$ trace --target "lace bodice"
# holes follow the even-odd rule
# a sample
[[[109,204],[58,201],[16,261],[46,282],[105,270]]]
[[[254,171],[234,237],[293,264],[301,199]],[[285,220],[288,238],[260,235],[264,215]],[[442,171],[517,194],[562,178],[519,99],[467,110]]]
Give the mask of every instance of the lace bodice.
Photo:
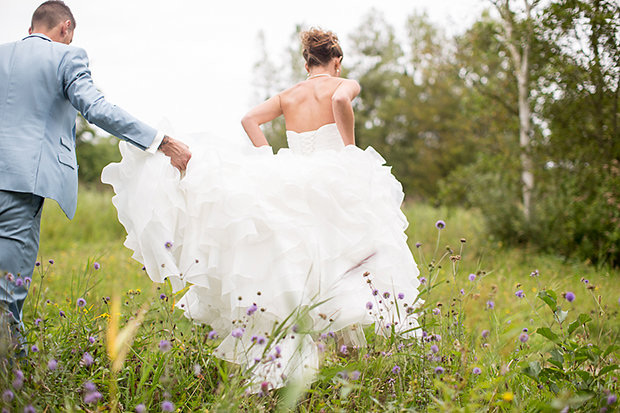
[[[331,123],[322,126],[316,130],[298,133],[293,131],[286,131],[288,146],[293,152],[301,154],[310,154],[318,151],[329,150],[339,150],[345,147],[335,123]]]

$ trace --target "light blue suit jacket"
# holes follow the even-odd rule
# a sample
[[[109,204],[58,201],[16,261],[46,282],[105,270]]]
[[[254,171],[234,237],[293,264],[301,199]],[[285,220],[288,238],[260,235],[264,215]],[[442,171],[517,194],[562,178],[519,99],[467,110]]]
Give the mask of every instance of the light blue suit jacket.
[[[51,41],[48,37],[42,34],[33,34],[20,41],[0,45],[0,190],[30,193],[56,200],[69,219],[74,216],[77,204],[78,170],[75,152],[75,128],[77,111],[81,112],[85,119],[110,133],[145,150],[152,143],[157,133],[155,129],[136,119],[120,108],[107,102],[102,94],[94,86],[88,64],[88,57],[83,49]]]

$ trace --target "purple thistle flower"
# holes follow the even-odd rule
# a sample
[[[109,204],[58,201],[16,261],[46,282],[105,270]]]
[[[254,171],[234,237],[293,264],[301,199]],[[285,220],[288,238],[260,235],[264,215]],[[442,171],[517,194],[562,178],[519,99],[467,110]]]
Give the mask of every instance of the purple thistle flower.
[[[244,333],[245,330],[242,328],[238,328],[233,330],[232,329],[231,336],[238,339],[242,337]]]
[[[368,310],[372,310],[373,306],[373,303],[369,301],[369,302],[366,303],[366,307]]]
[[[432,311],[433,314],[436,315],[440,315],[441,311],[439,308],[434,308]]]
[[[485,329],[481,332],[481,336],[486,339],[487,338],[489,337],[490,333],[490,331]]]
[[[66,318],[66,315],[64,311],[62,310],[59,311],[59,316],[65,318]]]
[[[490,300],[486,302],[486,305],[488,309],[494,309],[495,305],[494,301]]]
[[[531,277],[538,277],[539,275],[539,270],[537,269],[533,271],[530,274]]]
[[[87,392],[92,392],[97,391],[97,388],[95,384],[90,381],[88,381],[84,383],[84,387]]]
[[[35,264],[36,267],[38,267],[42,264],[41,263],[40,261],[36,261]]]
[[[399,374],[401,370],[400,366],[396,365],[392,368],[392,373],[395,374]]]
[[[436,375],[437,374],[440,375],[444,373],[444,371],[445,371],[443,367],[439,366],[437,367],[436,367],[434,371]]]
[[[93,266],[95,270],[99,270],[101,266],[100,265],[98,262],[94,262]]]
[[[424,277],[421,277],[419,280],[419,281],[421,284],[425,284],[427,281],[428,280]]]
[[[569,302],[573,302],[575,299],[576,298],[574,293],[569,291],[565,293],[564,298]]]
[[[249,315],[249,316],[253,314],[258,310],[258,306],[254,303],[247,309],[247,315]]]
[[[30,404],[24,407],[24,413],[36,413],[36,409]]]
[[[85,299],[80,297],[80,298],[77,299],[77,306],[80,307],[84,307],[86,305],[86,301]]]
[[[529,338],[529,335],[527,333],[523,332],[519,337],[519,340],[523,343],[527,342]]]
[[[398,294],[398,299],[403,300],[405,296],[404,293],[402,293],[402,292]]]
[[[87,367],[92,365],[94,361],[93,357],[87,352],[85,352],[82,357],[81,362],[80,360],[80,365]]]
[[[96,341],[95,337],[91,336],[90,337],[89,335],[88,340],[90,344],[94,344]]]
[[[480,375],[481,373],[481,369],[478,367],[474,367],[472,371],[472,373],[476,375]]]
[[[607,400],[607,404],[610,405],[616,403],[617,399],[617,396],[614,394],[612,393],[608,395]]]
[[[417,249],[418,248],[423,244],[419,242],[418,243],[417,241],[415,245]]]
[[[442,220],[438,220],[435,224],[436,228],[440,230],[444,229],[446,225],[444,221]]]
[[[465,290],[464,289],[460,289],[460,293],[461,295],[465,295]]]
[[[143,403],[139,403],[141,404],[136,405],[135,410],[136,413],[146,413],[146,407]]]
[[[582,278],[582,282],[585,284],[588,284],[589,282],[589,280],[584,278],[583,280]]]
[[[17,287],[21,287],[23,284],[23,280],[20,278],[16,278],[15,283],[15,284]]]
[[[101,393],[97,391],[93,391],[85,394],[83,399],[86,404],[89,404],[98,402],[102,397]]]
[[[35,344],[34,343],[31,347],[31,351],[34,353],[40,352],[39,351],[39,349],[37,345]]]
[[[49,259],[49,264],[54,265],[54,260],[53,259]]]
[[[35,318],[35,325],[38,326],[39,326],[39,325],[43,320],[41,318],[37,318],[36,320]]]
[[[47,366],[49,370],[53,371],[57,369],[58,364],[57,360],[53,359],[50,359],[48,362]]]
[[[346,345],[342,345],[340,348],[340,352],[343,354],[347,354],[348,352],[347,346]]]
[[[24,379],[24,375],[22,371],[18,369],[14,371],[15,378],[18,380],[23,381]]]
[[[439,350],[438,346],[434,344],[433,344],[430,349],[433,354],[436,354]]]
[[[262,336],[258,336],[257,343],[260,345],[264,345],[266,342],[266,338]]]
[[[162,339],[159,343],[159,345],[158,346],[160,351],[165,353],[165,352],[169,351],[172,347],[172,345],[169,340]]]
[[[383,293],[383,297],[386,299],[388,299],[390,297],[390,293],[386,291],[386,292]]]
[[[12,385],[15,390],[20,390],[23,386],[23,380],[18,378],[17,378],[13,380]]]
[[[267,381],[263,381],[261,384],[261,392],[263,392],[263,394],[267,394],[267,393],[269,389],[269,383]]]
[[[166,401],[168,400],[161,402],[161,410],[164,412],[172,412],[176,409],[175,408],[174,404],[170,401]]]
[[[5,402],[10,403],[14,398],[14,394],[10,389],[9,391],[8,389],[3,392],[2,397]]]
[[[468,277],[469,281],[473,281],[472,282],[476,279],[476,274],[470,273]]]
[[[519,289],[521,290],[519,290],[515,292],[515,296],[519,298],[523,298],[525,295],[523,291],[523,290]]]
[[[24,280],[25,285],[28,287],[29,287],[32,281],[31,277],[25,277]]]
[[[218,337],[218,333],[214,330],[212,330],[208,333],[207,338],[211,340],[212,340]]]
[[[372,292],[373,297],[374,296],[377,296],[379,293],[380,292],[376,289],[375,288]]]

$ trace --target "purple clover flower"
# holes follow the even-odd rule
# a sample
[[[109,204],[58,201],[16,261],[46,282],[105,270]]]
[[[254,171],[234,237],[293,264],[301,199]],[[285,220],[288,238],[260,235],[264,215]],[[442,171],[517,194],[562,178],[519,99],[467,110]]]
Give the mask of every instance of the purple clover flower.
[[[242,337],[245,331],[243,328],[239,328],[232,330],[231,335],[233,337],[238,339]]]
[[[564,298],[569,302],[573,302],[575,299],[576,298],[574,293],[569,291],[565,293]]]
[[[87,352],[85,352],[82,357],[81,362],[80,360],[80,365],[85,366],[83,367],[88,367],[92,365],[94,361],[93,357]]]
[[[163,339],[159,342],[158,348],[159,347],[160,352],[164,353],[168,351],[172,348],[172,345],[170,341]]]
[[[77,299],[77,306],[80,307],[80,308],[85,306],[86,304],[86,300],[83,298],[81,297]]]
[[[444,229],[446,227],[446,223],[442,220],[438,220],[435,224],[436,228],[440,230]]]
[[[469,281],[473,281],[471,282],[475,281],[476,277],[476,274],[470,273],[468,277]]]
[[[161,403],[161,410],[164,412],[172,412],[176,409],[175,408],[174,404],[170,401],[166,400]]]

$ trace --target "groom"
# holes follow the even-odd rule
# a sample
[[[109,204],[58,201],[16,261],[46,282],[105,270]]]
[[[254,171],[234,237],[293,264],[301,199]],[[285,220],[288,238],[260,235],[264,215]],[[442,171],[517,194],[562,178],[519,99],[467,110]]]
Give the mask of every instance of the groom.
[[[32,275],[38,251],[41,211],[44,199],[49,198],[56,200],[69,219],[73,218],[77,205],[78,171],[75,150],[75,122],[78,111],[90,122],[148,152],[162,151],[179,170],[184,170],[192,154],[186,145],[157,131],[106,100],[93,84],[86,52],[79,48],[70,46],[76,24],[70,9],[61,1],[46,1],[35,10],[28,36],[17,42],[0,45],[0,269],[13,275],[0,276],[0,316],[7,311],[12,334],[18,333],[17,326],[21,325],[22,309],[29,283],[26,279]]]

